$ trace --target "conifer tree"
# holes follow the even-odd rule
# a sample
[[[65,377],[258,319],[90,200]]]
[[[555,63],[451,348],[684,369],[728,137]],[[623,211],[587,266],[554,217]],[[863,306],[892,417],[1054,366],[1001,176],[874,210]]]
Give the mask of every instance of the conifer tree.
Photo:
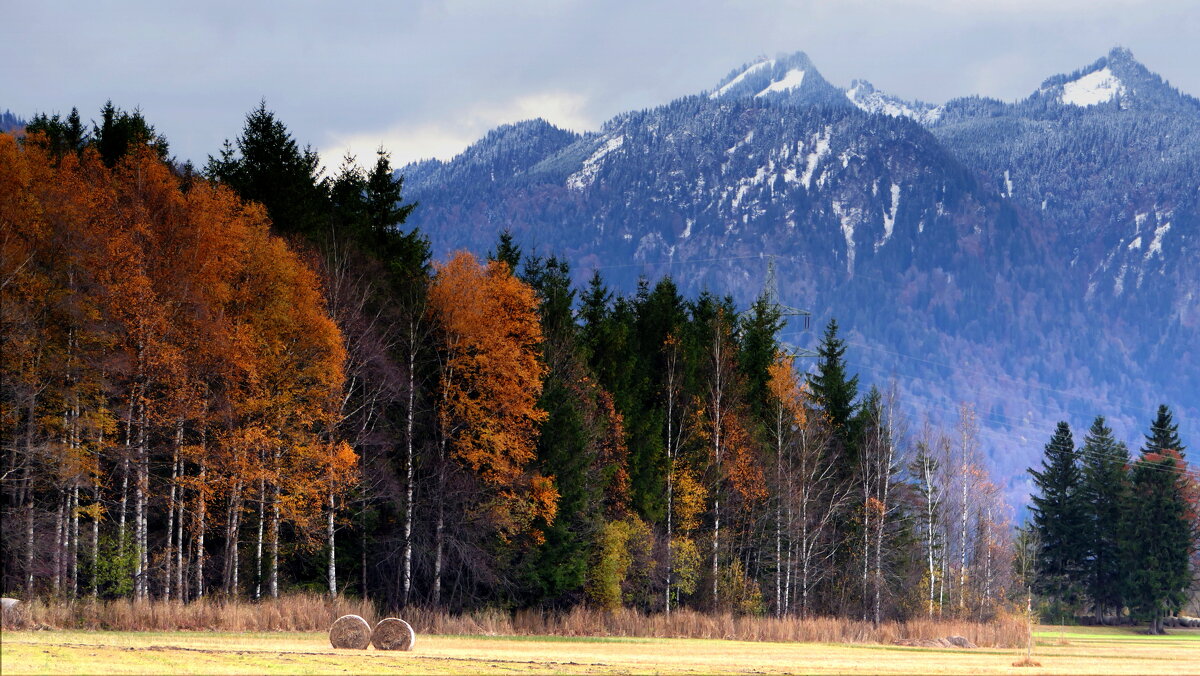
[[[769,298],[764,295],[757,299],[748,312],[741,317],[739,323],[739,350],[738,363],[746,383],[748,401],[755,419],[761,421],[766,417],[769,394],[768,384],[770,377],[768,371],[775,360],[778,343],[778,334],[783,325],[779,311],[771,302]]]
[[[322,180],[319,156],[311,147],[301,149],[283,123],[267,108],[264,100],[247,115],[242,133],[236,140],[236,148],[227,141],[217,158],[210,156],[206,171],[207,175],[229,185],[244,199],[260,202],[266,208],[274,227],[280,232],[299,233],[312,237],[321,234],[328,210],[328,196],[325,184]]]
[[[1145,435],[1147,441],[1144,452],[1160,453],[1168,449],[1176,451],[1182,458],[1186,449],[1178,434],[1178,425],[1174,423],[1172,413],[1166,405],[1160,405],[1155,419],[1151,425],[1149,434]]]
[[[1130,460],[1125,445],[1115,440],[1102,415],[1093,422],[1080,451],[1083,477],[1082,491],[1085,510],[1087,545],[1087,565],[1086,590],[1098,616],[1103,616],[1108,609],[1119,613],[1123,605],[1120,548],[1122,511],[1128,507],[1129,478],[1127,473]]]
[[[1046,445],[1041,471],[1030,469],[1036,488],[1031,509],[1040,544],[1038,563],[1038,590],[1061,603],[1072,605],[1078,602],[1083,586],[1084,561],[1086,554],[1085,515],[1082,491],[1082,475],[1070,428],[1066,422],[1060,422],[1050,442]]]
[[[403,176],[396,176],[390,162],[390,155],[381,147],[378,151],[375,165],[366,177],[365,194],[366,210],[372,232],[382,233],[404,223],[416,207],[417,203],[402,204]]]
[[[101,123],[93,125],[92,145],[96,148],[106,166],[113,167],[122,158],[138,147],[145,146],[151,148],[159,160],[166,160],[168,153],[168,143],[162,135],[157,134],[153,126],[149,125],[138,109],[129,114],[114,106],[110,99],[101,110]],[[79,140],[83,139],[78,129],[74,129],[69,132]],[[78,124],[77,117],[73,123]]]
[[[489,253],[488,260],[502,262],[508,265],[510,270],[515,274],[518,266],[521,260],[522,253],[520,247],[516,244],[510,231],[506,229],[500,233],[498,242],[495,250]]]
[[[846,466],[851,467],[856,464],[856,456],[851,449],[856,440],[858,423],[855,419],[858,391],[858,375],[848,377],[844,357],[846,349],[845,342],[838,337],[838,325],[836,319],[830,319],[818,351],[818,361],[815,374],[810,375],[809,380],[813,398],[826,415],[842,452],[846,454]]]
[[[1158,452],[1144,449],[1142,456],[1132,467],[1132,500],[1125,519],[1124,530],[1123,562],[1126,569],[1124,596],[1135,617],[1150,622],[1150,634],[1162,634],[1163,616],[1179,610],[1185,599],[1185,592],[1192,582],[1190,559],[1195,547],[1195,532],[1188,516],[1189,506],[1184,494],[1185,467],[1173,450]]]

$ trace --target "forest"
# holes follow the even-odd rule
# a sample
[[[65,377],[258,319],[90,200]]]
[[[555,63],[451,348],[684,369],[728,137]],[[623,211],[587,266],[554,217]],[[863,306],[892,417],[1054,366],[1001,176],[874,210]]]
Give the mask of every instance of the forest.
[[[361,597],[391,609],[411,605],[452,610],[593,607],[671,613],[673,609],[884,620],[923,616],[987,619],[1034,596],[1047,609],[1135,614],[1152,622],[1182,607],[1195,570],[1198,485],[1164,406],[1136,462],[1099,420],[1078,452],[1064,422],[1048,444],[1029,523],[1019,530],[980,449],[976,415],[967,402],[950,428],[908,415],[894,383],[865,388],[849,370],[836,319],[827,321],[815,361],[795,357],[781,342],[784,319],[767,294],[745,309],[714,293],[685,297],[670,277],[643,281],[630,296],[613,292],[599,274],[577,289],[563,258],[529,254],[505,231],[484,260],[464,250],[434,261],[427,237],[404,223],[414,209],[382,148],[369,172],[349,157],[328,177],[316,152],[300,145],[264,103],[249,112],[242,133],[199,168],[169,159],[168,142],[143,117],[108,104],[89,129],[78,116],[38,116],[19,134],[0,134],[0,264],[3,592],[28,598],[263,599],[303,590]]]

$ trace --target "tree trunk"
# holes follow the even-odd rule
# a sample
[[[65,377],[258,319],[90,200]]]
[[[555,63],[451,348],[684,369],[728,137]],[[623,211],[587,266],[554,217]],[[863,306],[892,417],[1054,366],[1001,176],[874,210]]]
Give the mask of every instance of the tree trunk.
[[[242,482],[238,481],[233,484],[229,497],[226,526],[226,549],[224,579],[224,591],[227,596],[236,597],[239,592],[240,546],[240,522],[242,503]]]
[[[432,598],[434,608],[438,607],[440,603],[442,580],[444,537],[444,498],[439,494],[437,516],[435,528],[435,555],[434,574]],[[439,482],[440,486],[444,488],[444,477]],[[438,471],[444,474],[444,469]]]
[[[79,488],[77,484],[72,487],[71,506],[70,512],[71,516],[71,545],[69,551],[69,557],[71,584],[71,597],[75,599],[78,595],[78,581],[79,535]]]
[[[206,502],[205,495],[207,484],[206,460],[202,458],[199,464],[199,488],[197,492],[196,523],[196,552],[195,559],[196,593],[195,598],[200,599],[204,597],[205,590],[204,579],[205,560]],[[202,438],[206,432],[202,429]]]
[[[270,534],[269,591],[272,598],[278,598],[278,559],[279,543],[280,511],[279,500],[281,493],[277,482],[272,489],[272,504]]]
[[[184,545],[185,541],[184,516],[184,501],[181,487],[176,504],[176,530],[175,541],[176,545],[174,553],[175,557],[174,570],[174,587],[176,591],[177,598],[182,601],[187,601],[184,579]]]
[[[99,518],[95,515],[93,515],[91,527],[90,572],[91,570],[91,595],[94,599],[98,598],[98,554]],[[99,505],[99,485],[94,483],[93,486],[93,502]]]
[[[413,432],[415,412],[415,372],[416,338],[412,323],[410,329],[408,356],[408,386],[405,431],[405,512],[403,532],[403,562],[401,598],[401,605],[407,607],[410,597],[412,578],[412,547],[414,479]]]
[[[783,483],[782,461],[783,449],[783,418],[784,414],[783,405],[779,404],[777,408],[776,425],[776,459],[775,536],[775,602],[776,616],[780,618],[783,614],[783,562],[782,543],[783,509],[782,489]]]
[[[260,479],[258,522],[257,529],[255,563],[255,584],[254,599],[257,600],[261,598],[263,575],[262,563],[263,559],[263,547],[266,494],[265,479]]]
[[[33,499],[33,492],[30,486],[31,482],[31,473],[27,466],[25,472],[25,481],[26,485],[25,494],[25,577],[25,599],[30,602],[33,598],[34,588],[34,548],[35,544],[34,531],[34,523],[35,507]]]
[[[146,599],[148,591],[148,547],[147,524],[148,472],[148,455],[146,443],[147,414],[145,403],[140,403],[139,413],[135,492],[135,531],[137,563],[135,569],[135,598]]]
[[[327,520],[328,567],[328,578],[329,592],[331,597],[336,597],[338,594],[336,560],[335,535],[335,500],[333,492],[331,488],[329,495],[329,508]]]
[[[64,518],[64,507],[65,495],[58,500],[55,521],[56,525],[54,555],[54,567],[53,590],[56,597],[61,593],[62,579],[62,569],[64,557],[64,533],[65,529]]]
[[[168,492],[167,525],[167,544],[165,574],[163,595],[166,600],[171,600],[173,591],[178,593],[178,586],[173,584],[174,580],[174,553],[177,546],[175,538],[175,525],[177,489],[179,474],[179,449],[182,443],[182,421],[177,421],[172,456],[172,466],[170,487]]]
[[[877,526],[875,552],[875,587],[874,610],[874,624],[877,628],[881,620],[881,588],[883,583],[882,564],[882,557],[881,553],[888,509],[889,490],[894,451],[890,433],[886,443],[888,448],[883,470],[881,508]]]

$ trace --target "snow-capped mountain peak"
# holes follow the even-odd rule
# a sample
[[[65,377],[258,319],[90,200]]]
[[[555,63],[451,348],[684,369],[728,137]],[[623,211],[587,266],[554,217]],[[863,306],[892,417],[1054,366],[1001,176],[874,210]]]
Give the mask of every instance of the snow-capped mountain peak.
[[[750,99],[767,100],[788,105],[821,105],[844,106],[848,104],[840,89],[832,85],[823,78],[803,51],[780,55],[772,59],[762,58],[744,65],[728,74],[707,96],[711,99]]]
[[[734,89],[746,78],[756,72],[765,68],[770,68],[774,62],[773,60],[768,60],[764,58],[745,67],[734,75],[726,78],[720,86],[709,94],[710,98],[715,99],[719,98],[727,94]]]
[[[1068,75],[1058,75],[1046,80],[1033,98],[1044,97],[1057,104],[1084,108],[1115,102],[1121,108],[1192,110],[1200,109],[1200,101],[1179,92],[1135,59],[1129,50],[1118,47],[1088,66]]]
[[[774,80],[765,88],[756,94],[757,98],[775,92],[782,92],[790,90],[797,89],[802,86],[806,70],[796,68],[791,68],[781,78]]]
[[[868,81],[855,79],[845,93],[847,98],[857,107],[869,113],[882,114],[898,117],[907,117],[925,125],[930,125],[938,120],[942,112],[941,107],[919,102],[908,102],[875,89]]]

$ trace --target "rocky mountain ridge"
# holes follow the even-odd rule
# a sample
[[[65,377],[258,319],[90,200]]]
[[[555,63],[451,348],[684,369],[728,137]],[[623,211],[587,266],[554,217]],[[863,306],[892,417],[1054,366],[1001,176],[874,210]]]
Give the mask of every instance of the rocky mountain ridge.
[[[936,105],[902,100],[858,80],[846,91],[827,82],[804,53],[757,60],[730,72],[712,89],[647,110],[619,114],[594,133],[574,134],[538,120],[498,128],[456,158],[404,167],[407,195],[423,203],[410,221],[428,232],[438,252],[465,247],[482,253],[508,228],[528,251],[568,258],[580,282],[598,269],[611,284],[632,293],[639,277],[673,276],[684,290],[729,293],[744,306],[761,291],[768,256],[775,258],[785,302],[811,308],[820,320],[834,315],[850,332],[853,358],[867,381],[898,380],[920,412],[950,418],[958,401],[974,401],[987,432],[987,451],[1016,494],[1023,490],[1023,473],[1058,418],[1084,427],[1095,414],[1106,414],[1132,442],[1161,399],[1176,407],[1186,429],[1200,429],[1200,363],[1193,347],[1200,328],[1199,278],[1200,108],[1119,49],[1076,73],[1048,78],[1027,100],[1009,103],[974,97]],[[790,342],[812,342],[812,335],[793,335]]]

